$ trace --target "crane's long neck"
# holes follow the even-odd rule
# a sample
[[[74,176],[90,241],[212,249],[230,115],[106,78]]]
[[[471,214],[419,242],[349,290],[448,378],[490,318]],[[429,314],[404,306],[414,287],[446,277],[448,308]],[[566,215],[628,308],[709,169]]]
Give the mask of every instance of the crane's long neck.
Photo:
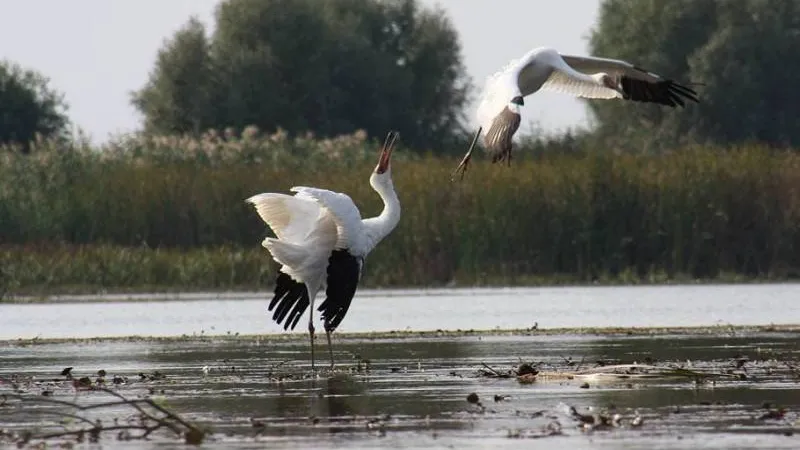
[[[369,218],[363,220],[368,240],[368,251],[370,251],[395,228],[400,219],[401,209],[399,200],[391,182],[384,184],[377,184],[373,187],[383,201],[384,205],[382,212],[376,217]]]

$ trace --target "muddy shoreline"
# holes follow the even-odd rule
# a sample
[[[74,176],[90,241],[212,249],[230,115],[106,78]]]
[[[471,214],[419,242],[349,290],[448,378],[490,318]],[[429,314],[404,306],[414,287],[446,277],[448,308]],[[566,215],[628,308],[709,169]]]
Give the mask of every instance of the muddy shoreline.
[[[773,324],[769,325],[720,325],[689,327],[611,327],[512,329],[400,331],[377,332],[335,333],[336,339],[360,339],[367,340],[390,339],[420,339],[504,336],[603,336],[613,337],[626,336],[727,336],[761,334],[797,334],[800,339],[800,324]],[[307,334],[300,332],[289,333],[243,334],[209,334],[205,333],[177,336],[135,336],[76,338],[33,338],[0,340],[0,346],[12,345],[73,344],[79,344],[110,342],[160,342],[164,343],[205,341],[224,342],[246,342],[250,341],[271,342],[307,341]]]

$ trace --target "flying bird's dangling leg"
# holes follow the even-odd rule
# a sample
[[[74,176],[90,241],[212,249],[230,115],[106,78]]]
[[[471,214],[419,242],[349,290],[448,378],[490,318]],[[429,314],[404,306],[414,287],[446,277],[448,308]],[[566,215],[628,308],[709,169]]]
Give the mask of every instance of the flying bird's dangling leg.
[[[314,341],[314,337],[315,329],[313,323],[313,304],[309,312],[309,322],[308,329],[310,338],[311,350],[311,363],[312,373],[315,372],[315,360]]]
[[[473,151],[482,130],[480,126],[475,134],[471,144],[467,152],[460,163],[451,176],[451,181],[455,181],[455,177],[460,173],[462,181],[467,170],[471,157]]]

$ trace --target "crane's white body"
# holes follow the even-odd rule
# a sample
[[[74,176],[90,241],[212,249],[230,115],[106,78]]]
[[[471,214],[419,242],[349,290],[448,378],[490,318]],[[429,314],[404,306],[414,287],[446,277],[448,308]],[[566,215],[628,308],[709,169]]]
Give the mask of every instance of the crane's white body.
[[[265,193],[251,197],[247,201],[253,204],[260,216],[277,236],[265,238],[262,244],[270,253],[275,261],[282,265],[280,270],[296,281],[306,285],[312,307],[319,289],[325,285],[329,257],[334,250],[345,249],[355,257],[363,260],[385,236],[393,230],[399,221],[400,213],[399,201],[390,183],[373,186],[382,198],[386,206],[380,216],[363,220],[359,210],[348,195],[324,189],[298,186],[290,189],[295,196],[277,193]]]
[[[328,341],[332,368],[334,362],[331,341],[331,336],[346,315],[360,281],[364,260],[374,247],[396,227],[400,218],[400,203],[393,186],[390,164],[391,155],[398,136],[396,132],[390,132],[380,152],[379,162],[369,179],[371,187],[378,193],[385,204],[380,216],[364,219],[349,195],[318,188],[298,186],[290,189],[296,194],[266,193],[255,195],[245,201],[254,205],[258,214],[275,233],[275,237],[267,237],[262,244],[281,267],[276,279],[274,296],[267,309],[273,312],[272,318],[285,329],[294,328],[306,309],[310,307],[308,330],[311,342],[312,371],[314,367],[314,332],[313,317],[315,299],[321,287],[326,286],[326,297],[319,309]]]
[[[487,130],[491,127],[492,121],[509,103],[516,96],[526,97],[542,89],[566,94],[581,98],[600,99],[628,98],[617,79],[624,76],[648,84],[655,84],[666,80],[657,74],[641,69],[626,61],[604,58],[563,55],[551,48],[539,47],[530,51],[520,58],[511,61],[504,68],[487,78],[483,94],[477,110],[477,119],[483,129]]]
[[[477,120],[484,130],[489,130],[493,120],[509,103],[516,96],[526,97],[542,88],[579,97],[608,99],[622,97],[620,93],[599,83],[591,77],[577,71],[565,63],[561,55],[552,48],[540,47],[530,51],[522,57],[511,61],[504,68],[487,78],[483,94],[477,110]],[[619,61],[606,60],[610,62],[627,64]]]
[[[626,61],[604,58],[563,55],[550,48],[541,47],[531,50],[519,59],[513,60],[498,72],[488,77],[475,115],[480,126],[469,149],[454,173],[465,173],[475,145],[483,130],[485,148],[493,157],[493,162],[505,160],[510,162],[513,136],[519,128],[524,98],[542,89],[568,94],[577,97],[596,99],[611,99],[618,98],[637,102],[656,103],[670,107],[685,106],[685,100],[699,101],[694,90],[636,66]]]

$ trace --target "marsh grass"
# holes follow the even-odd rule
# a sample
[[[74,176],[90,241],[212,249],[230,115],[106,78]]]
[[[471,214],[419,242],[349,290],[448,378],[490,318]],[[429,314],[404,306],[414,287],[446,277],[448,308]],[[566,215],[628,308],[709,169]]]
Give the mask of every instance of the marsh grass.
[[[400,147],[393,162],[393,176],[404,210],[398,229],[367,259],[364,284],[374,286],[457,284],[517,284],[600,281],[657,282],[678,279],[742,278],[747,279],[788,279],[799,275],[800,157],[791,152],[748,146],[727,149],[688,147],[660,155],[637,155],[587,149],[568,153],[519,151],[510,169],[478,158],[462,183],[449,181],[457,159],[418,154]],[[263,191],[285,192],[293,185],[308,185],[348,192],[367,217],[380,213],[380,200],[366,182],[376,162],[378,143],[366,140],[363,133],[316,141],[312,136],[290,139],[283,134],[261,135],[253,128],[238,135],[230,131],[194,139],[186,137],[130,137],[100,149],[84,146],[64,147],[41,141],[29,156],[0,151],[0,235],[3,267],[0,280],[7,291],[41,287],[78,286],[112,287],[167,286],[185,289],[258,288],[270,285],[276,267],[259,244],[268,232],[244,198]]]
[[[240,249],[223,246],[185,250],[173,249],[152,249],[145,247],[125,247],[113,245],[81,245],[56,244],[40,246],[5,246],[0,254],[0,262],[4,269],[5,281],[0,277],[0,286],[5,284],[6,294],[43,295],[54,292],[64,293],[149,291],[188,291],[242,289],[265,289],[272,286],[275,268],[260,248]]]

